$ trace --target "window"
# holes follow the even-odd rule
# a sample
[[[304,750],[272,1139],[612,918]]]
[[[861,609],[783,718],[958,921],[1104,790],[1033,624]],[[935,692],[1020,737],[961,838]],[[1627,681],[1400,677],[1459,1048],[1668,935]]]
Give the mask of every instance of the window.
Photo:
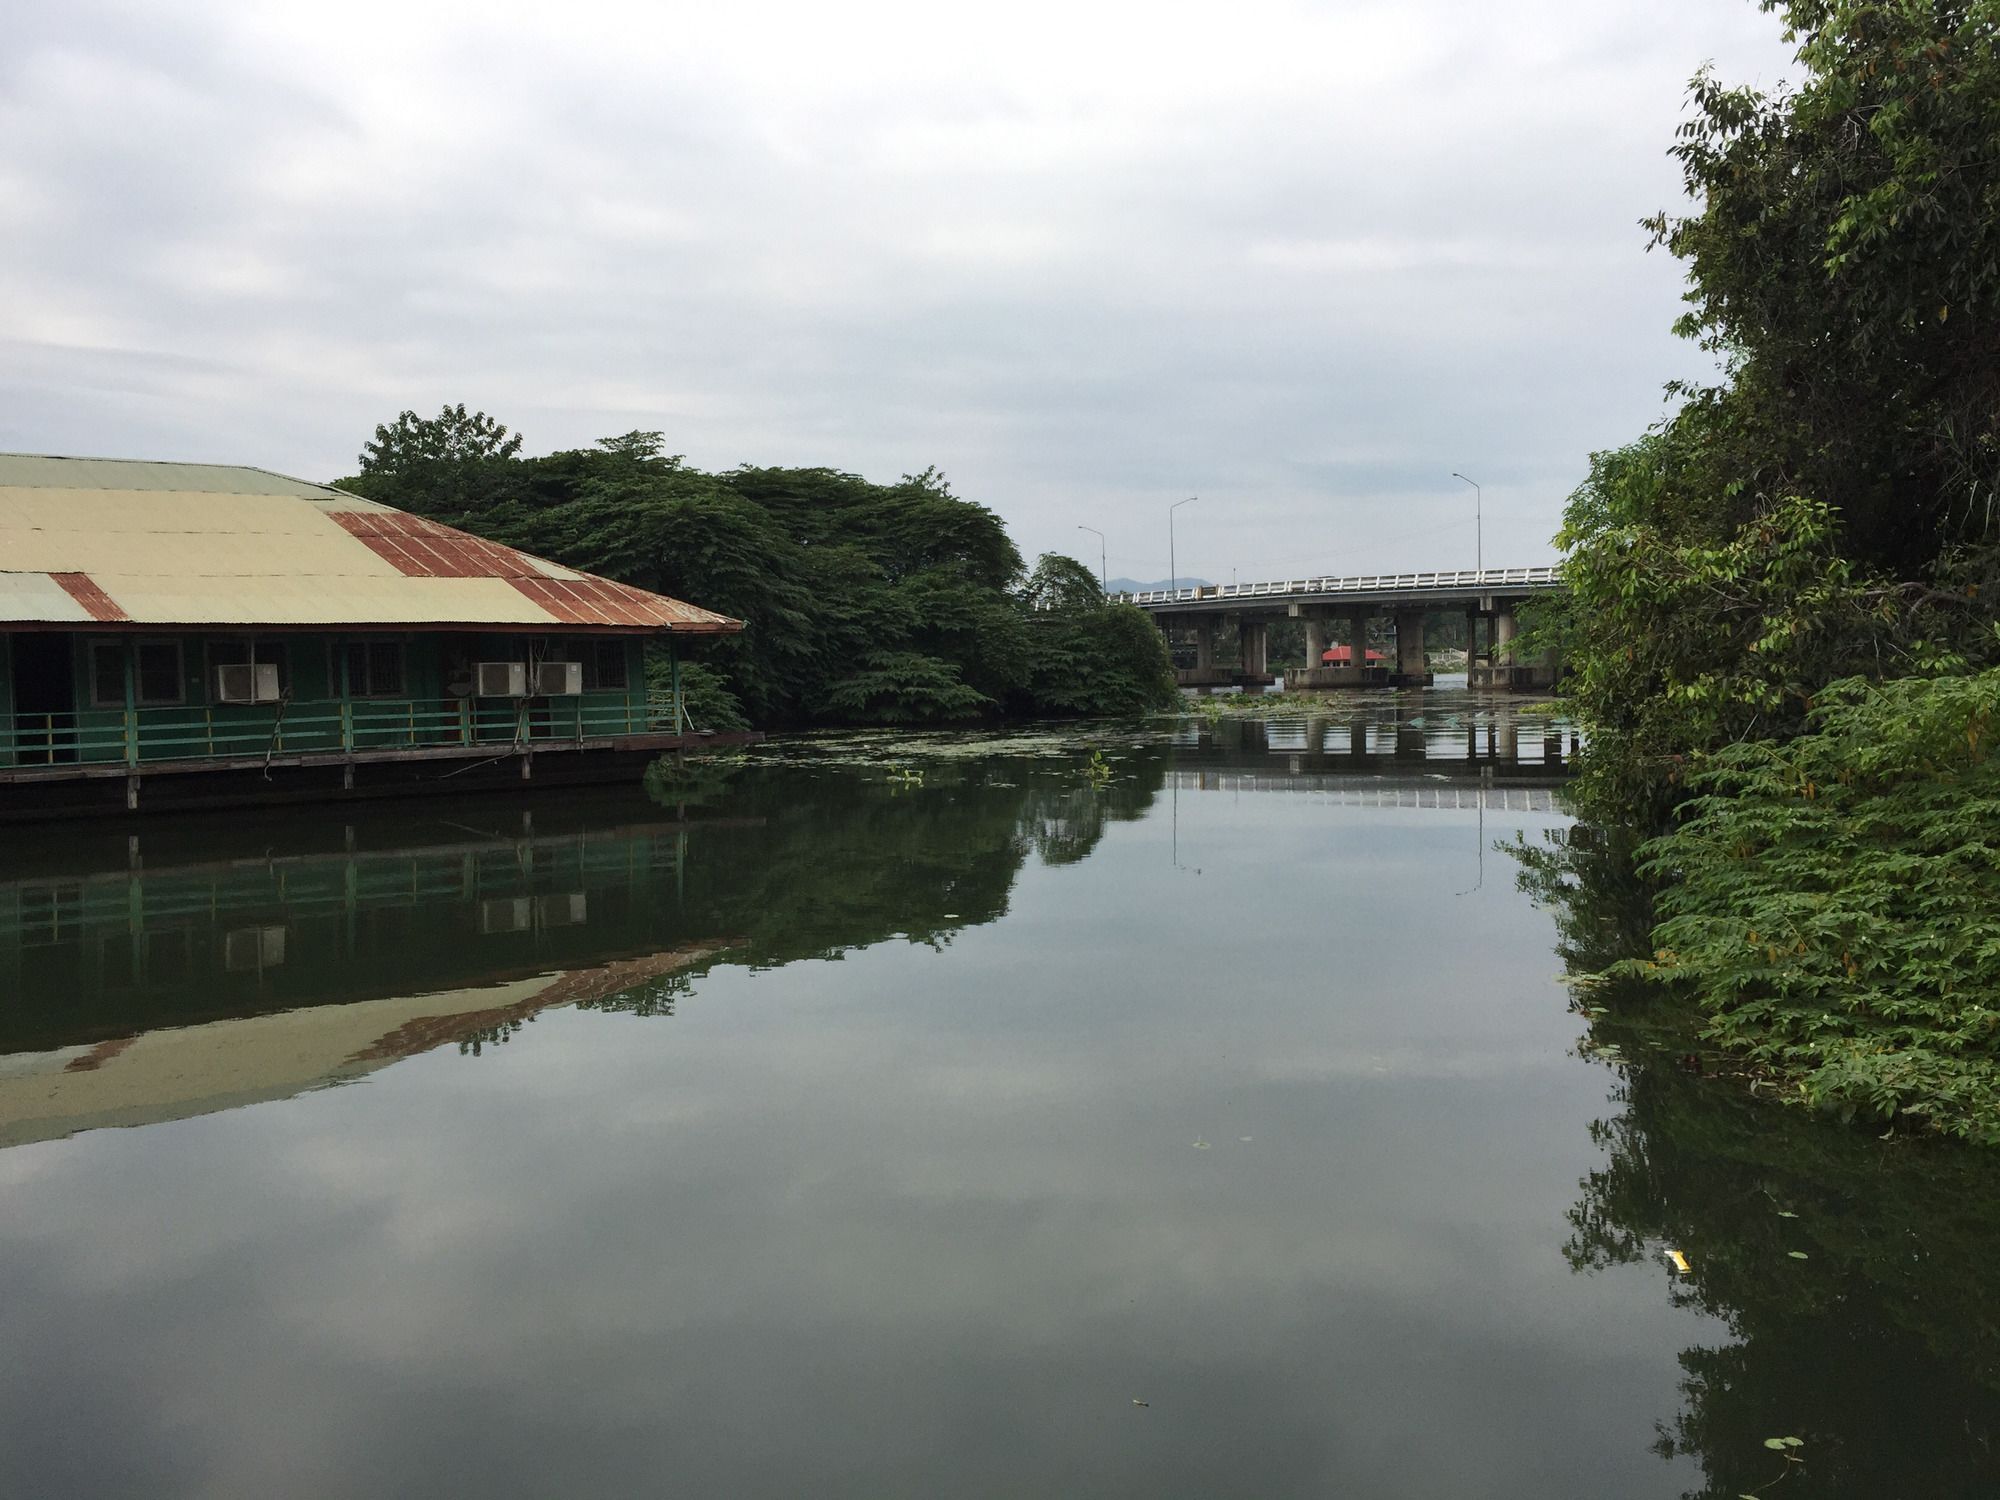
[[[279,690],[282,695],[290,691],[290,680],[288,655],[283,641],[272,639],[230,639],[210,642],[207,648],[207,688],[212,699],[216,693],[216,667],[265,663],[277,665]]]
[[[585,641],[581,653],[583,686],[586,691],[603,690],[624,690],[628,684],[628,663],[626,643],[621,639]]]
[[[403,645],[396,641],[348,642],[338,647],[334,665],[336,690],[339,686],[339,673],[344,662],[348,695],[355,698],[401,697],[406,695]]]
[[[136,702],[149,706],[182,704],[185,700],[182,648],[178,641],[140,641],[135,648],[135,672]]]
[[[90,699],[92,706],[124,708],[125,704],[125,643],[117,640],[97,640],[90,643],[89,651],[90,673]]]

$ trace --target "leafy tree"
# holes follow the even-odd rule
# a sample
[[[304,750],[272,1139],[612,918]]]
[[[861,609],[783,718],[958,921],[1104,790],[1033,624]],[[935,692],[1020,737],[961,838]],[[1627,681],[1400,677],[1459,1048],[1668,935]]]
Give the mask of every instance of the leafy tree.
[[[1689,309],[1677,327],[1723,361],[1715,382],[1679,388],[1675,415],[1632,446],[1596,456],[1565,517],[1567,608],[1548,628],[1569,650],[1568,694],[1587,731],[1577,797],[1595,820],[1655,834],[1692,820],[1649,849],[1651,874],[1664,884],[1653,973],[1671,976],[1704,1007],[1715,1033],[1808,1097],[1845,1110],[1915,1114],[1972,1134],[1999,1067],[1971,976],[1985,974],[1983,948],[1958,946],[1991,891],[1979,872],[2000,859],[2000,836],[1963,819],[1987,797],[1981,777],[1936,752],[1934,708],[1948,704],[1968,731],[2000,654],[2000,505],[2000,13],[1991,0],[1766,0],[1799,50],[1800,82],[1768,93],[1725,87],[1704,70],[1674,149],[1695,209],[1649,221],[1655,243],[1686,261]],[[1879,781],[1870,735],[1900,755],[1893,788]],[[1802,804],[1782,768],[1803,766],[1816,793]],[[1896,913],[1901,940],[1863,922],[1867,911]],[[1934,964],[1945,953],[1960,980],[1948,983]]]
[[[1164,636],[1143,613],[1131,605],[1107,603],[1094,576],[1081,563],[1060,554],[1044,554],[1022,588],[1018,599],[1026,612],[1030,660],[1023,698],[1027,711],[1098,716],[1131,716],[1161,710],[1179,702],[1173,667]]]
[[[522,459],[519,439],[483,415],[450,408],[434,423],[408,415],[381,430],[349,488],[575,567],[698,603],[746,622],[743,633],[696,646],[702,658],[682,679],[692,711],[704,726],[965,721],[1005,712],[1029,714],[1130,713],[1172,702],[1172,682],[1156,632],[1142,620],[1106,610],[1093,580],[1086,593],[1067,584],[1059,626],[1020,586],[1021,558],[994,511],[956,496],[933,469],[884,485],[828,469],[743,468],[716,475],[689,468],[658,432],[633,431],[581,449]]]
[[[481,411],[469,413],[462,403],[444,407],[436,418],[424,419],[411,410],[402,411],[393,423],[379,425],[359,456],[360,476],[348,484],[371,498],[432,514],[459,515],[496,499],[496,480],[506,473],[504,465],[518,455],[524,440]]]

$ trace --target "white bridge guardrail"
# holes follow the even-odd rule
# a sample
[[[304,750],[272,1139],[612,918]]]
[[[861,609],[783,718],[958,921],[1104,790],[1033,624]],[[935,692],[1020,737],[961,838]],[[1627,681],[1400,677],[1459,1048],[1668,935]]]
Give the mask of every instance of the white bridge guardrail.
[[[1339,577],[1150,590],[1112,595],[1114,601],[1146,605],[1236,599],[1391,592],[1450,592],[1497,587],[1555,588],[1561,586],[1560,569],[1552,565],[1522,568],[1445,571]]]

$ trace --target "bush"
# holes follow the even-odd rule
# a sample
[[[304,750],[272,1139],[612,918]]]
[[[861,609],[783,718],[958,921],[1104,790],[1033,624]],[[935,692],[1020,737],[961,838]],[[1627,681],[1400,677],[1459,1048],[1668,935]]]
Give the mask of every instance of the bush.
[[[1642,870],[1661,883],[1654,956],[1619,969],[1689,987],[1710,1020],[1707,1034],[1786,1082],[1795,1098],[1849,1116],[1917,1116],[1944,1132],[2000,1145],[2000,754],[2000,669],[1972,675],[1843,681],[1826,689],[1813,708],[1808,732],[1785,743],[1751,742],[1725,748],[1692,781],[1697,794],[1679,827],[1641,847]]]

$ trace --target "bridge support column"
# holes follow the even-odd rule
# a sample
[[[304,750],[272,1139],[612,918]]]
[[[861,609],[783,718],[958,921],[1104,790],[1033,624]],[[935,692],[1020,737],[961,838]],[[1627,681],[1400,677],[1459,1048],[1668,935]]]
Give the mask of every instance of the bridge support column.
[[[1479,609],[1475,606],[1467,610],[1467,645],[1466,649],[1467,663],[1467,687],[1481,686],[1481,668],[1479,644],[1479,624],[1481,616]]]
[[[1195,641],[1195,665],[1198,670],[1208,670],[1214,667],[1216,624],[1215,616],[1209,615],[1198,615],[1193,622]]]
[[[1396,657],[1395,682],[1399,685],[1425,686],[1430,682],[1424,638],[1425,614],[1422,610],[1405,609],[1395,612]]]
[[[1502,603],[1492,616],[1492,677],[1495,685],[1512,687],[1514,653],[1512,644],[1516,633],[1516,621],[1510,606]]]
[[[1245,615],[1238,620],[1241,668],[1247,677],[1261,677],[1268,674],[1268,629],[1266,621]]]
[[[1350,646],[1350,663],[1354,670],[1354,682],[1360,684],[1366,681],[1366,660],[1369,611],[1355,610],[1349,617],[1348,634]]]
[[[1324,654],[1327,648],[1327,634],[1324,620],[1317,615],[1309,614],[1304,618],[1305,654],[1305,667],[1309,670],[1316,670],[1324,666]]]

